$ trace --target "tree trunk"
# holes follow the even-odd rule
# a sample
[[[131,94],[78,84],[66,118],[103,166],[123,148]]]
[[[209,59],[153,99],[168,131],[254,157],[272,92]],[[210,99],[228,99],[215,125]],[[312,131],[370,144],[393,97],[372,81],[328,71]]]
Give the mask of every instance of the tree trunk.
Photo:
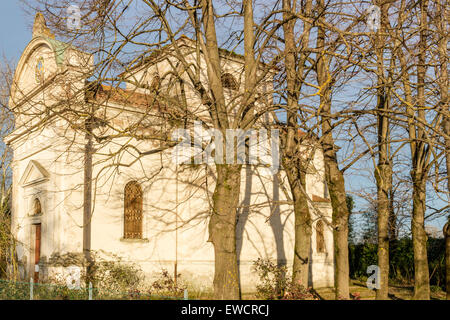
[[[348,247],[348,222],[349,216],[345,198],[346,196],[344,178],[342,172],[338,169],[336,161],[330,157],[332,152],[324,150],[325,154],[325,167],[326,175],[333,211],[332,217],[334,229],[333,231],[335,254],[335,293],[336,299],[349,299],[349,270]]]
[[[311,239],[312,231],[311,222],[308,205],[308,202],[305,196],[301,191],[302,195],[294,196],[295,230],[295,242],[293,264],[293,273],[292,278],[294,282],[307,288],[309,283],[309,269],[311,245]],[[297,189],[294,194],[298,193]]]
[[[397,240],[398,232],[398,228],[397,217],[395,212],[394,201],[395,193],[391,183],[391,187],[389,193],[389,236],[390,246],[394,245],[395,240]]]
[[[380,288],[376,290],[376,300],[384,300],[388,299],[389,262],[389,218],[390,210],[389,191],[390,191],[392,175],[390,165],[384,164],[380,164],[375,171],[375,174],[377,182],[377,209],[378,217],[377,221],[378,231],[378,247],[377,252],[379,271],[379,280]]]
[[[427,236],[425,230],[424,220],[426,208],[426,184],[428,176],[429,160],[431,146],[426,144],[426,134],[421,126],[416,126],[417,132],[414,141],[414,146],[412,154],[412,169],[411,174],[413,185],[413,211],[411,225],[413,243],[415,276],[414,295],[414,299],[421,300],[430,300],[429,272],[427,254]],[[424,0],[420,2],[420,38],[418,46],[417,77],[417,118],[421,121],[426,122],[425,105],[426,107],[425,84],[425,78],[427,71],[426,57],[428,33],[428,0]]]
[[[304,51],[296,47],[295,30],[296,17],[294,16],[295,12],[295,1],[289,0],[282,0],[283,12],[283,31],[285,43],[284,46],[284,58],[286,74],[287,96],[287,103],[286,107],[287,115],[287,134],[285,140],[283,151],[283,166],[288,177],[294,202],[295,222],[295,240],[293,270],[293,281],[299,282],[306,287],[308,286],[309,272],[310,248],[311,234],[311,221],[305,187],[306,172],[304,163],[300,153],[301,140],[298,136],[298,120],[297,116],[299,109],[298,101],[301,88],[301,84],[304,80],[303,69],[307,58]],[[304,27],[301,44],[304,48],[308,45],[311,25],[304,20]],[[308,0],[301,4],[305,15],[311,14],[312,1]]]
[[[239,199],[241,176],[241,165],[224,165],[216,164],[217,180],[213,196],[213,210],[209,224],[209,241],[211,241],[214,247],[215,259],[215,273],[213,282],[215,299],[240,299],[239,276],[236,249],[236,236],[237,208]]]
[[[413,241],[414,263],[415,282],[414,287],[414,295],[413,299],[418,300],[430,300],[429,270],[427,255],[427,236],[425,230],[424,220],[425,212],[426,188],[425,189],[426,177],[424,177],[418,172],[413,172],[412,176],[413,178],[413,214],[411,223],[412,237]]]
[[[388,299],[389,261],[389,229],[390,201],[389,197],[392,186],[392,166],[390,162],[390,154],[389,111],[389,96],[390,92],[388,86],[392,79],[385,77],[384,59],[385,60],[384,50],[386,43],[386,37],[383,33],[379,32],[375,36],[375,40],[377,60],[377,122],[378,126],[377,130],[378,142],[378,163],[374,173],[376,179],[377,193],[377,213],[378,247],[377,252],[379,272],[379,280],[380,288],[376,290],[376,300],[384,300]],[[389,28],[388,17],[389,3],[380,3],[381,1],[377,3],[381,8],[381,29],[385,30]]]
[[[446,250],[445,251],[445,259],[446,281],[446,296],[447,300],[450,300],[450,216],[447,223],[444,227],[445,245]],[[446,159],[446,168],[447,178],[448,190],[450,194],[450,138],[446,137],[445,141]],[[447,116],[445,123],[444,131],[447,136],[450,136],[450,120]]]
[[[287,178],[289,182],[294,203],[295,225],[295,238],[293,264],[293,270],[292,279],[295,283],[300,284],[305,287],[308,287],[310,254],[312,229],[311,220],[306,192],[306,173],[300,164],[294,164],[285,164]]]
[[[209,239],[213,243],[215,256],[214,294],[216,299],[240,299],[239,273],[236,246],[236,240],[237,208],[239,201],[241,174],[241,165],[233,164],[216,164],[217,180],[213,198],[213,210],[209,225]],[[251,110],[254,106],[257,64],[254,55],[254,34],[253,9],[251,0],[244,0],[244,38],[245,60],[245,91],[243,104],[234,119],[232,126],[230,126],[229,111],[226,106],[221,77],[221,63],[215,26],[215,14],[212,0],[201,0],[202,14],[201,20],[203,25],[205,42],[204,52],[206,60],[207,72],[212,98],[211,112],[214,127],[220,130],[226,136],[225,132],[232,127],[247,128],[254,114]]]
[[[349,271],[348,240],[348,231],[349,213],[346,201],[346,197],[345,182],[343,173],[338,166],[336,154],[334,147],[334,140],[332,136],[331,125],[329,118],[324,117],[322,120],[322,133],[323,131],[322,143],[324,155],[325,173],[327,185],[331,200],[332,208],[332,218],[334,243],[335,267],[335,299],[349,299],[349,282],[350,284]],[[323,112],[329,112],[330,108],[326,106]]]
[[[448,41],[447,23],[448,17],[448,10],[446,6],[447,2],[445,1],[437,1],[438,17],[440,17],[437,23],[437,25],[439,32],[438,50],[439,60],[439,67],[437,73],[441,99],[441,111],[443,114],[442,128],[445,135],[444,138],[445,144],[447,184],[447,189],[450,195],[450,118],[449,113],[450,111],[448,101],[448,89],[449,85],[448,78],[448,49],[447,51]],[[449,221],[444,227],[444,233],[446,244],[446,284],[447,300],[450,300],[450,216]]]
[[[377,193],[377,218],[378,240],[378,247],[377,252],[379,272],[379,280],[380,288],[376,290],[376,300],[384,300],[388,299],[389,263],[389,220],[391,212],[390,194],[392,187],[392,168],[390,163],[389,148],[389,123],[387,115],[380,111],[378,118],[378,144],[379,142],[378,164],[374,173],[376,179]],[[379,102],[378,104],[379,110],[385,110],[388,108],[387,101],[385,101],[385,94],[383,89],[379,95]]]
[[[83,200],[83,252],[86,263],[86,284],[90,281],[92,274],[91,239],[91,226],[92,214],[91,210],[92,206],[92,166],[93,144],[92,130],[93,130],[93,119],[88,119],[85,123],[86,134],[85,137],[86,141],[84,153],[84,177]]]
[[[328,82],[330,75],[328,69],[328,61],[325,55],[325,30],[321,27],[318,28],[317,47],[322,52],[318,58],[317,69],[317,81],[323,92],[320,98],[321,121],[322,133],[322,146],[324,154],[325,176],[329,193],[331,198],[332,210],[332,217],[334,245],[335,271],[335,299],[349,299],[349,268],[348,245],[349,210],[347,204],[346,197],[345,182],[343,172],[339,170],[332,131],[332,126],[330,117],[331,109],[331,94]],[[325,7],[323,1],[320,1],[321,8]]]

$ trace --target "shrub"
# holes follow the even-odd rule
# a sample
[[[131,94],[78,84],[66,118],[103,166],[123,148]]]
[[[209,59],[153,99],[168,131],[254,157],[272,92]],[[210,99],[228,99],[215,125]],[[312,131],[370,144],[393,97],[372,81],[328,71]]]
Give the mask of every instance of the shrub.
[[[144,275],[139,266],[133,263],[123,261],[122,258],[112,254],[112,259],[107,260],[100,257],[98,253],[92,255],[94,261],[91,268],[91,274],[88,276],[84,271],[82,274],[82,281],[86,283],[86,282],[90,281],[95,289],[95,294],[100,298],[112,298],[117,297],[121,298],[126,297],[131,298],[135,298],[139,296],[144,282]]]
[[[306,288],[300,283],[296,283],[292,281],[285,265],[277,265],[273,262],[267,259],[262,259],[260,258],[254,262],[254,271],[258,274],[260,282],[256,285],[257,293],[257,297],[267,300],[317,300],[319,299],[318,295],[313,292],[311,288]]]
[[[103,258],[100,252],[91,251],[92,263],[89,276],[86,271],[87,264],[82,254],[76,253],[67,253],[63,255],[53,255],[50,259],[51,266],[58,266],[67,267],[73,265],[79,266],[81,270],[80,281],[81,290],[87,298],[87,283],[91,282],[93,287],[93,294],[96,299],[117,299],[130,298],[135,299],[139,297],[144,283],[144,276],[140,267],[133,263],[125,262],[119,257],[113,254],[106,254],[108,259]],[[56,274],[46,280],[47,284],[53,284],[59,287],[66,287],[68,281],[67,276],[63,274]],[[72,296],[78,290],[68,289],[66,290],[59,289],[60,294],[62,299]]]
[[[389,258],[390,260],[390,282],[393,284],[412,284],[414,280],[414,257],[412,240],[409,238],[403,238],[390,242]],[[354,279],[358,279],[364,282],[367,277],[367,266],[377,264],[377,244],[367,243],[361,243],[359,244],[349,244],[350,277]],[[430,278],[430,284],[444,289],[445,285],[445,240],[441,238],[432,238],[430,237],[427,242],[427,254],[429,266]]]
[[[152,284],[149,291],[150,295],[155,295],[161,297],[179,297],[177,298],[183,297],[186,286],[180,280],[181,274],[177,274],[177,283],[173,278],[166,269],[162,269],[162,270],[158,277]]]

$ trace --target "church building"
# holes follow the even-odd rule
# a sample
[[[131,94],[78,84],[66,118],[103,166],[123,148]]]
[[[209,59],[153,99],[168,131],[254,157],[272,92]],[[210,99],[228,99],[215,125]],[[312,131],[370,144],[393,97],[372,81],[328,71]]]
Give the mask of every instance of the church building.
[[[172,274],[180,273],[183,279],[200,288],[212,288],[214,273],[214,250],[209,238],[208,225],[215,182],[214,165],[173,163],[174,147],[164,147],[163,137],[168,139],[174,134],[168,128],[184,128],[186,116],[173,109],[174,104],[186,103],[188,112],[202,121],[207,111],[187,78],[182,81],[172,81],[168,74],[180,71],[176,56],[171,54],[170,48],[158,50],[122,73],[123,86],[105,83],[93,85],[94,57],[70,44],[57,40],[46,25],[42,15],[37,13],[32,36],[17,65],[9,103],[15,117],[15,129],[5,141],[13,150],[12,173],[12,229],[17,241],[16,250],[22,278],[42,281],[58,274],[68,275],[82,268],[83,249],[88,241],[89,249],[105,259],[117,259],[138,265],[150,280],[164,268]],[[294,251],[294,214],[288,181],[282,169],[268,175],[263,166],[243,164],[236,236],[241,289],[245,292],[254,291],[258,280],[252,266],[258,258],[269,259],[292,267]],[[322,149],[312,142],[304,150],[313,150],[311,164],[306,179],[312,223],[310,271],[310,287],[334,286],[333,232],[331,226],[332,209],[325,181]],[[242,91],[244,62],[243,57],[220,49],[223,87],[231,94]],[[261,106],[272,103],[273,76],[270,72],[258,90]],[[178,44],[187,60],[202,61],[191,47],[189,38],[181,37]],[[86,199],[90,202],[90,220],[85,221]],[[165,98],[155,98],[155,92],[165,92]]]

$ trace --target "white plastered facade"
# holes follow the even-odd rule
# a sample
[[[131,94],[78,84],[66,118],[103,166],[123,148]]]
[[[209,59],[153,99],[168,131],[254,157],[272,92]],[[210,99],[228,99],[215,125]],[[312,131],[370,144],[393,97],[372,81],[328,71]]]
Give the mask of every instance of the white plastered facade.
[[[214,253],[212,245],[208,240],[208,224],[211,196],[214,186],[213,170],[207,171],[205,165],[180,167],[171,163],[171,150],[146,156],[139,160],[133,152],[123,152],[120,157],[120,164],[134,164],[127,166],[117,165],[117,160],[103,156],[127,144],[138,146],[142,151],[156,147],[156,143],[121,137],[115,139],[113,143],[101,145],[93,157],[93,210],[91,250],[105,252],[105,257],[120,256],[124,261],[138,264],[150,279],[164,268],[173,273],[175,264],[182,277],[197,287],[211,288],[214,274]],[[19,243],[17,252],[21,265],[21,275],[28,280],[35,270],[34,259],[34,225],[41,224],[41,249],[39,263],[39,277],[43,279],[64,270],[56,259],[69,253],[81,254],[83,241],[83,157],[84,135],[76,133],[64,119],[55,117],[41,125],[28,125],[35,120],[18,115],[15,130],[6,140],[14,152],[13,164],[12,226]],[[237,246],[241,287],[243,291],[253,291],[258,280],[253,268],[253,262],[259,258],[267,258],[292,266],[294,238],[294,217],[293,206],[287,202],[286,191],[289,187],[283,171],[276,175],[261,175],[257,166],[243,166],[237,234]],[[92,65],[92,57],[69,47],[65,48],[57,41],[43,37],[35,37],[26,48],[18,65],[11,100],[17,110],[38,108],[40,104],[57,104],[58,88],[37,83],[35,64],[43,57],[45,77],[50,81],[54,75],[75,80]],[[310,202],[313,225],[310,268],[310,285],[317,287],[334,286],[333,234],[330,226],[332,211],[330,201]],[[130,181],[138,181],[143,189],[143,239],[124,239],[124,186]],[[310,197],[328,198],[325,181],[322,151],[316,149],[311,172],[307,176],[307,192]],[[151,75],[164,73],[165,61],[139,70],[133,75],[140,81],[151,81]],[[238,57],[223,61],[223,68],[241,82],[242,63]],[[320,218],[325,221],[325,252],[317,252],[315,225]],[[33,204],[36,198],[40,201],[42,210],[38,215],[33,215]],[[114,113],[125,107],[111,102],[109,112]],[[188,92],[188,102],[198,106],[198,97]],[[69,80],[73,88],[82,88],[83,81]],[[270,92],[270,80],[265,82],[261,92]]]

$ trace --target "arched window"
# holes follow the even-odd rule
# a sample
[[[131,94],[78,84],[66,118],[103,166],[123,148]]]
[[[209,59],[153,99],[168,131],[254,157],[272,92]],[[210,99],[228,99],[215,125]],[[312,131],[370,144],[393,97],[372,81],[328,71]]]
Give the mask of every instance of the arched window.
[[[234,90],[238,90],[238,86],[236,81],[234,77],[229,73],[224,73],[221,78],[223,87],[229,89]]]
[[[143,206],[143,193],[140,185],[136,181],[132,181],[127,183],[124,189],[124,238],[129,239],[142,239],[142,228]]]
[[[38,198],[35,198],[33,202],[33,215],[38,215],[42,213],[42,209],[40,201]]]
[[[44,59],[43,57],[39,57],[36,63],[35,70],[35,79],[37,84],[42,84],[44,81]]]
[[[323,253],[325,252],[325,248],[324,229],[324,225],[322,220],[319,220],[316,225],[316,251],[319,253]]]

